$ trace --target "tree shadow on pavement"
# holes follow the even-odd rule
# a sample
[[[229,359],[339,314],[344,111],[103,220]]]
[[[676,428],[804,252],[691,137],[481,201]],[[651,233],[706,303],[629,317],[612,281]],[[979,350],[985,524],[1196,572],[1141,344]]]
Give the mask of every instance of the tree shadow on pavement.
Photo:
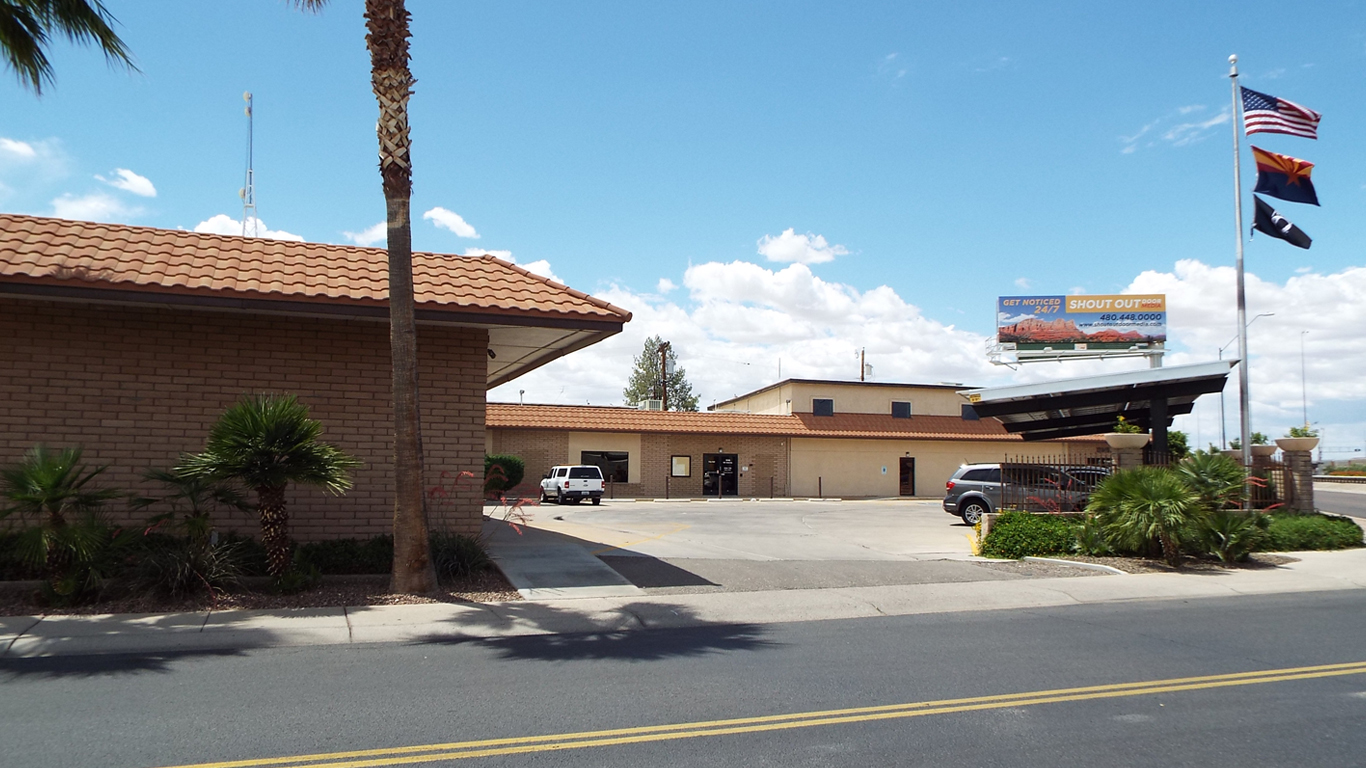
[[[211,656],[223,657],[244,655],[241,650],[225,649],[207,650],[209,649],[137,653],[0,659],[0,683],[6,680],[29,679],[88,678],[112,675],[151,673],[168,674],[176,661]]]
[[[767,630],[758,624],[706,621],[684,606],[664,603],[631,603],[595,614],[544,604],[503,603],[489,606],[490,629],[506,631],[509,636],[480,638],[452,636],[431,636],[417,641],[424,644],[477,644],[496,650],[503,659],[557,661],[607,659],[648,661],[722,653],[762,651],[778,647],[779,643],[766,639]]]

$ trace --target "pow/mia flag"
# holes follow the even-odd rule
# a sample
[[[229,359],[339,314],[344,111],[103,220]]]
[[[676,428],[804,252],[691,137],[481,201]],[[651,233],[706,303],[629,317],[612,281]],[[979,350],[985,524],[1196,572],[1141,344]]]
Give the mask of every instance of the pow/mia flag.
[[[1255,211],[1253,231],[1259,231],[1276,238],[1284,240],[1300,248],[1309,249],[1312,243],[1312,239],[1300,229],[1282,216],[1260,198],[1253,194],[1255,205]]]

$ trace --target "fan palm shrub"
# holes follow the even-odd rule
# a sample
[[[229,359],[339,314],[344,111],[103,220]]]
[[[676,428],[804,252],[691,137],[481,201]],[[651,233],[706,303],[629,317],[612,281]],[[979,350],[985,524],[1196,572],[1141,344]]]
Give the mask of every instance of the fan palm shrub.
[[[241,561],[243,548],[239,542],[218,540],[213,531],[213,513],[222,509],[250,510],[251,506],[242,492],[230,482],[180,474],[168,469],[149,469],[143,478],[161,485],[161,492],[152,496],[134,498],[130,504],[136,509],[160,508],[164,510],[150,519],[142,537],[140,554],[132,571],[134,586],[176,598],[207,592],[213,597],[239,582],[242,572]]]
[[[115,535],[97,519],[100,508],[119,493],[115,490],[94,487],[93,481],[106,470],[106,466],[88,468],[82,464],[82,450],[78,447],[55,451],[38,444],[26,453],[18,464],[0,470],[0,495],[5,501],[0,517],[15,515],[23,522],[33,524],[21,531],[14,545],[21,559],[42,570],[50,597],[66,602],[75,600],[102,581],[101,569],[95,567]]]
[[[285,492],[290,482],[319,486],[329,493],[340,495],[352,486],[349,471],[362,463],[332,445],[320,441],[322,423],[310,418],[308,409],[292,395],[249,395],[226,410],[210,429],[204,451],[185,457],[175,471],[183,476],[213,481],[238,480],[255,491],[261,531],[261,542],[267,551],[268,573],[278,581],[288,572],[290,563],[290,546]]]
[[[1178,463],[1175,470],[1197,496],[1202,506],[1211,512],[1240,506],[1246,477],[1245,471],[1241,464],[1228,456],[1216,451],[1197,451]]]
[[[1203,513],[1199,498],[1178,474],[1165,468],[1146,466],[1113,474],[1096,487],[1086,510],[1097,515],[1115,548],[1141,550],[1154,540],[1159,542],[1164,559],[1174,567],[1179,565],[1181,540]]]

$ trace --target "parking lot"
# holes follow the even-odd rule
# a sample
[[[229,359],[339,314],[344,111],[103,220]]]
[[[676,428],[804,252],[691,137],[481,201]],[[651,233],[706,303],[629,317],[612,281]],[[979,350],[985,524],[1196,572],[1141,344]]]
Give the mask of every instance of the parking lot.
[[[1009,579],[1056,575],[1085,576],[1095,572],[1031,564],[982,562],[972,557],[972,529],[930,500],[815,501],[630,502],[606,500],[600,505],[548,505],[530,508],[529,529],[522,536],[499,527],[490,542],[505,572],[546,596],[618,594],[617,588],[655,593],[830,588]]]

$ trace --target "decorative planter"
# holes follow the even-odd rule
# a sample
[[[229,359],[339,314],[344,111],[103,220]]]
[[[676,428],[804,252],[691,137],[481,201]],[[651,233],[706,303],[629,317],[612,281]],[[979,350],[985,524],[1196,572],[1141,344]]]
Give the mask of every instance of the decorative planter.
[[[1298,438],[1280,438],[1275,440],[1278,447],[1283,451],[1312,451],[1319,443],[1319,437],[1302,437]]]
[[[1144,447],[1150,441],[1150,435],[1146,433],[1106,433],[1104,437],[1108,445],[1113,449],[1131,449]]]
[[[1278,449],[1278,447],[1273,445],[1254,445],[1250,447],[1253,457],[1268,457],[1273,455]]]

